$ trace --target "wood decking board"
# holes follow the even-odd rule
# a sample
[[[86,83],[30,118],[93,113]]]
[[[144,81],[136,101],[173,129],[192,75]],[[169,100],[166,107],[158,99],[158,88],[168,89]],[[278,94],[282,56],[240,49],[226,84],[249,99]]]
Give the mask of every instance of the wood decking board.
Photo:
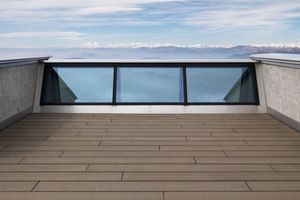
[[[278,191],[280,192],[168,192],[164,193],[165,200],[298,200],[300,195],[300,192],[282,192]]]
[[[164,200],[163,193],[164,192],[0,192],[0,199],[7,200],[63,200],[141,200],[141,196],[143,200]]]
[[[140,192],[144,191],[151,192],[177,191],[249,191],[249,189],[245,182],[240,181],[230,182],[223,181],[221,182],[172,182],[125,182],[120,182],[41,182],[35,187],[34,191],[58,191],[56,192],[65,191],[99,191],[126,192],[124,191],[133,192]]]
[[[238,171],[242,172],[255,171],[275,171],[267,164],[246,164],[248,165],[242,164],[117,164],[113,164],[115,165],[109,164],[90,164],[87,171],[94,172],[104,172],[108,171],[115,172],[168,172],[189,172],[187,171],[196,172],[234,172]]]
[[[111,200],[121,199],[126,200],[224,200],[230,199],[257,200],[296,200],[300,199],[300,133],[292,129],[267,114],[226,114],[222,115],[196,114],[179,115],[173,114],[166,115],[118,114],[32,114],[8,128],[0,132],[0,199],[17,199],[34,200],[38,199]]]

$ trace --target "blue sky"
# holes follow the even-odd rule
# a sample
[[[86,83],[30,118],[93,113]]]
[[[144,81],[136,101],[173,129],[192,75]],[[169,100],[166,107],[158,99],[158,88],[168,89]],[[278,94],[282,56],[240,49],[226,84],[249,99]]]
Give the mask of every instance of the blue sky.
[[[132,46],[137,47],[141,46],[152,47],[164,45],[191,46],[207,45],[212,46],[222,46],[256,44],[261,45],[293,45],[300,46],[300,0],[204,0],[109,0],[1,0],[0,16],[0,47],[108,47]]]

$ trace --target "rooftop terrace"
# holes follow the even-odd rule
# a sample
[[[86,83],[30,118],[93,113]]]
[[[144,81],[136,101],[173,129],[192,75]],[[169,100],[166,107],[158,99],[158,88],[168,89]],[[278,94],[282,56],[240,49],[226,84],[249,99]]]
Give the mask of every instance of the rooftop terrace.
[[[277,200],[299,199],[300,191],[300,134],[267,114],[205,115],[134,115],[90,114],[33,114],[1,132],[0,143],[1,147],[0,156],[0,199],[74,199],[100,199],[111,200],[115,199],[174,200],[197,199],[254,199]]]
[[[0,61],[0,199],[19,200],[63,200],[67,199],[80,200],[222,200],[300,200],[300,56],[275,55],[253,55],[251,60],[114,60],[50,60],[46,57],[5,60]]]

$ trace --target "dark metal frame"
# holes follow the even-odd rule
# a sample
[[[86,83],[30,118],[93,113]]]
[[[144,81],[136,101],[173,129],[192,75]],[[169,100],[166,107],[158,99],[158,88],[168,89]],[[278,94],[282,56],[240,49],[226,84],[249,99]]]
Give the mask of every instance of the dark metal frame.
[[[183,106],[192,105],[260,105],[259,99],[257,81],[256,76],[255,63],[116,63],[53,63],[46,63],[44,72],[43,76],[42,93],[41,91],[40,105],[185,105]],[[74,67],[72,68],[81,67],[85,67],[89,68],[93,67],[98,68],[113,68],[113,81],[112,102],[98,102],[64,103],[45,103],[43,98],[45,94],[45,90],[47,82],[46,79],[46,72],[48,67]],[[150,67],[157,68],[181,68],[182,70],[183,82],[184,102],[123,102],[117,102],[117,75],[119,67],[142,68],[146,68]],[[243,67],[241,66],[250,68],[253,75],[252,77],[254,93],[254,102],[189,102],[188,99],[187,72],[187,68],[196,68],[207,67],[218,68],[239,67]]]

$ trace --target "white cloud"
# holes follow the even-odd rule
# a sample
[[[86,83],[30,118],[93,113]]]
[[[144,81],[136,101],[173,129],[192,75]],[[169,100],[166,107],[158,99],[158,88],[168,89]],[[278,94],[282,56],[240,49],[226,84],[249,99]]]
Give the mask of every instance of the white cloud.
[[[79,15],[84,15],[99,14],[103,14],[119,12],[128,12],[141,11],[142,9],[143,8],[135,7],[126,7],[108,6],[104,6],[100,7],[96,7],[88,8],[79,9],[78,11],[74,12]]]
[[[225,30],[229,28],[257,27],[272,28],[278,28],[282,27],[287,24],[291,20],[300,17],[300,5],[299,1],[292,0],[288,2],[282,1],[275,1],[271,3],[254,4],[248,5],[249,4],[227,5],[222,4],[210,6],[201,12],[194,14],[187,18],[186,24],[204,26],[212,28],[216,28]]]
[[[151,48],[168,47],[174,46],[179,47],[185,47],[181,45],[177,45],[166,43],[144,43],[140,42],[126,43],[109,43],[105,44],[94,41],[92,42],[87,42],[82,45],[80,45],[80,47],[85,48],[130,48],[134,49],[139,48]]]
[[[0,0],[0,12],[1,14],[0,23],[13,24],[40,23],[46,22],[49,24],[56,26],[64,26],[66,27],[74,25],[79,26],[87,24],[91,26],[112,21],[110,17],[94,17],[95,14],[110,14],[133,13],[138,12],[143,10],[143,5],[150,3],[170,2],[174,0],[110,0],[60,0]],[[141,23],[132,23],[136,25]]]
[[[294,41],[290,38],[297,37],[298,33],[294,33],[298,29],[295,21],[300,18],[300,4],[299,0],[217,0],[91,0],[0,0],[0,25],[2,33],[0,31],[0,43],[5,44],[7,38],[15,39],[15,43],[22,43],[22,38],[45,38],[44,43],[52,43],[48,38],[55,40],[63,39],[57,43],[64,43],[74,45],[72,39],[77,39],[75,46],[88,41],[115,42],[142,41],[151,43],[110,44],[104,45],[113,47],[128,46],[132,48],[147,47],[168,46],[169,44],[154,43],[155,41],[178,42],[186,41],[188,43],[208,42],[214,44],[216,40],[223,44],[250,43],[258,41],[277,42]],[[102,47],[102,43],[92,42],[82,46],[92,48]],[[274,38],[268,39],[270,34],[275,34]],[[194,47],[201,47],[206,45],[198,44]],[[35,39],[26,41],[35,43]],[[286,35],[292,33],[291,37]],[[149,29],[153,27],[153,32]]]
[[[84,0],[86,1],[78,0],[71,0],[73,1],[65,0],[42,0],[44,1],[36,0],[1,0],[1,4],[3,5],[3,8],[11,7],[12,8],[23,8],[25,9],[30,8],[34,9],[41,8],[49,8],[54,7],[52,8],[63,7],[74,7],[93,6],[97,6],[118,5],[127,5],[132,4],[130,5],[143,4],[150,3],[167,2],[171,2],[175,0],[121,0],[113,0],[109,1],[105,0]]]
[[[233,48],[238,46],[239,45],[218,44],[217,45],[201,43],[189,44],[184,44],[168,43],[158,42],[152,43],[142,42],[120,43],[106,43],[95,41],[90,41],[79,45],[71,46],[69,47],[80,48],[86,48],[90,49],[101,48],[126,48],[131,49],[146,48],[151,49],[168,47],[181,48],[194,48],[198,49],[205,48]],[[273,43],[257,44],[253,43],[243,44],[243,46],[253,47],[256,48],[263,47],[284,48],[300,48],[300,42],[296,42],[292,43]]]
[[[78,37],[83,35],[84,34],[77,32],[69,31],[67,32],[14,32],[0,33],[0,38],[8,38],[6,39],[13,38],[55,38],[53,37],[65,38],[74,39]]]
[[[95,11],[99,11],[101,13],[111,13],[127,11],[135,11],[139,9],[139,5],[150,3],[169,2],[173,0],[138,0],[140,1],[132,0],[112,0],[110,1],[104,0],[49,0],[1,0],[1,11],[14,11],[25,14],[28,11],[37,11],[41,10],[45,11],[53,9],[63,9],[62,11],[67,13],[69,11],[73,12],[77,14],[81,11],[92,11],[93,14]],[[82,12],[85,14],[88,12]]]
[[[232,28],[265,26],[268,27],[281,27],[289,22],[286,21],[300,17],[300,5],[299,0],[291,0],[287,1],[281,0],[273,0],[271,3],[267,0],[254,0],[250,1],[242,0],[209,0],[201,1],[179,0],[113,0],[109,1],[105,0],[13,0],[1,0],[1,6],[0,10],[1,14],[0,22],[7,23],[29,23],[27,22],[41,23],[46,20],[49,24],[51,21],[56,22],[58,26],[62,24],[64,27],[75,25],[79,27],[87,25],[91,26],[106,23],[137,25],[146,24],[159,24],[173,22],[190,25],[220,29]],[[157,9],[155,9],[145,11],[144,5],[151,3],[168,3],[169,1],[170,6],[161,7],[157,4]],[[121,13],[139,13],[145,17],[141,18],[138,15],[124,16],[120,16]],[[94,17],[95,14],[118,14],[118,17],[110,16]],[[171,7],[174,2],[181,2],[182,5]]]

